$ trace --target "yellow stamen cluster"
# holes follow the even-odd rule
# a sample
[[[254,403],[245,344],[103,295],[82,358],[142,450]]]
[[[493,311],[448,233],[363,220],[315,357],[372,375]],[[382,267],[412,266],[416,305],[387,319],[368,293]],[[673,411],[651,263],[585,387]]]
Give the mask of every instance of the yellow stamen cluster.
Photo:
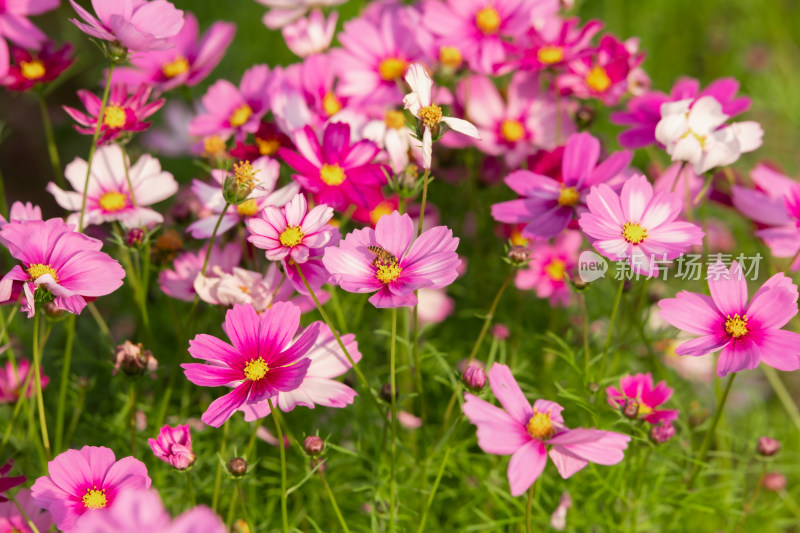
[[[226,150],[226,144],[224,140],[218,135],[215,134],[204,138],[203,143],[204,154],[208,156],[214,157],[223,154]]]
[[[476,13],[475,22],[478,28],[486,35],[492,35],[498,32],[501,22],[500,15],[496,9],[491,6],[487,6]]]
[[[332,116],[339,112],[343,108],[342,104],[336,96],[331,92],[327,92],[323,98],[322,104],[325,112],[328,116]]]
[[[554,432],[554,430],[550,414],[549,412],[543,413],[534,410],[534,414],[529,420],[526,426],[527,431],[532,438],[539,439],[546,439],[552,436]]]
[[[246,379],[253,381],[257,381],[263,378],[267,373],[269,369],[263,358],[259,357],[256,359],[252,359],[247,362],[243,370]]]
[[[575,187],[562,187],[559,193],[558,204],[562,206],[572,207],[578,202],[580,197],[579,193]]]
[[[425,124],[427,126],[432,129],[436,127],[439,123],[443,115],[440,107],[434,104],[433,104],[419,110],[419,117]]]
[[[105,489],[98,490],[95,485],[92,489],[88,489],[82,498],[83,505],[87,509],[101,509],[107,507],[108,503],[105,493]]]
[[[345,181],[346,177],[344,170],[337,164],[324,164],[320,170],[320,178],[326,185],[333,186],[341,185]]]
[[[380,202],[370,213],[370,220],[374,226],[382,216],[390,214],[394,211],[394,206],[389,202]]]
[[[252,108],[247,104],[243,104],[235,109],[231,115],[229,120],[231,127],[238,127],[243,125],[249,120],[253,113]]]
[[[458,48],[451,46],[441,46],[440,51],[439,58],[442,65],[452,68],[458,68],[461,64],[464,58]]]
[[[126,120],[126,113],[123,107],[115,105],[110,105],[105,108],[103,120],[103,123],[106,127],[114,129],[122,128],[125,124]]]
[[[378,67],[379,74],[384,81],[391,81],[400,78],[405,74],[408,65],[403,59],[391,57],[382,60]]]
[[[394,129],[400,129],[404,127],[405,123],[405,116],[402,111],[394,110],[390,110],[386,112],[384,121],[387,127]]]
[[[48,274],[58,283],[59,279],[55,269],[48,264],[43,264],[37,263],[35,264],[30,264],[27,270],[29,276],[31,281],[34,281],[43,275]]]
[[[249,161],[245,161],[234,164],[233,168],[236,185],[240,187],[248,187],[252,188],[255,184],[255,174],[261,171],[259,169],[255,169]]]
[[[747,322],[748,319],[746,315],[741,316],[737,313],[732,316],[728,315],[725,325],[726,332],[735,338],[740,338],[748,333]]]
[[[259,151],[260,155],[270,156],[276,153],[280,147],[280,141],[276,138],[264,139],[256,137],[255,141]]]
[[[628,222],[623,225],[622,237],[628,242],[632,244],[639,244],[647,238],[648,234],[647,229],[643,228],[639,223]]]
[[[162,68],[162,72],[166,78],[173,78],[188,71],[190,66],[188,60],[183,56],[179,56],[171,61],[164,64]]]
[[[585,79],[586,84],[593,90],[600,93],[604,92],[611,86],[611,81],[605,69],[601,66],[595,66],[590,70]]]
[[[299,226],[289,226],[280,234],[279,238],[281,245],[288,247],[293,247],[299,245],[302,241],[305,235]]]
[[[378,280],[385,284],[391,283],[399,277],[403,269],[398,265],[396,261],[386,263],[381,262],[377,263],[377,269],[376,276]]]
[[[99,204],[102,209],[107,212],[116,212],[125,208],[127,203],[127,196],[123,193],[111,191],[103,194],[99,200]]]
[[[23,77],[29,80],[38,80],[45,76],[46,70],[43,62],[38,59],[33,59],[30,61],[20,61],[20,72]]]
[[[558,46],[544,45],[537,52],[537,59],[542,63],[546,65],[550,65],[561,62],[564,58],[564,53],[562,48]]]
[[[511,233],[510,239],[513,245],[518,246],[522,246],[527,247],[529,243],[529,239],[522,236],[522,232],[518,229],[514,228]]]
[[[647,416],[653,413],[654,412],[653,408],[645,404],[640,400],[639,402],[638,409],[638,416]]]
[[[501,134],[504,139],[509,142],[516,142],[523,138],[525,134],[525,130],[523,125],[520,121],[512,119],[505,119],[501,125]]]
[[[565,263],[559,259],[552,259],[545,267],[545,272],[552,280],[557,281],[563,281],[566,276],[566,270]]]
[[[255,199],[248,199],[241,203],[236,206],[238,214],[242,216],[249,217],[255,216],[258,212],[258,205]]]

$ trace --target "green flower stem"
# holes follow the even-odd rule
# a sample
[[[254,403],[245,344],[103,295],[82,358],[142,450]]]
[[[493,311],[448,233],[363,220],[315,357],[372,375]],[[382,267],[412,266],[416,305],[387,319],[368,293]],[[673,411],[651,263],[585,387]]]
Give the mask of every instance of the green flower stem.
[[[334,494],[326,479],[322,467],[317,471],[319,475],[328,496],[338,520],[342,528],[345,533],[350,533],[350,531],[335,498]]]
[[[535,482],[531,486],[528,491],[528,496],[526,506],[525,522],[526,526],[526,533],[533,533],[532,524],[532,507],[535,490]]]
[[[32,533],[41,533],[38,529],[35,524],[28,515],[23,507],[19,504],[14,495],[6,494],[6,495],[15,505],[25,520],[28,527]],[[18,531],[12,528],[11,532],[12,531]]]
[[[231,494],[226,523],[228,531],[231,531],[231,527],[233,520],[236,505],[237,501],[237,496],[236,492]],[[234,482],[238,485],[239,481]]]
[[[253,431],[249,440],[247,446],[245,450],[245,457],[249,458],[254,447],[257,441],[257,436],[258,430],[261,426],[263,422],[263,417],[258,419],[255,423],[253,427]]]
[[[599,375],[597,379],[600,380],[604,377],[606,366],[608,353],[610,346],[614,327],[621,301],[625,281],[624,277],[620,281],[612,309],[605,343],[601,363]]]
[[[128,187],[131,200],[134,207],[138,207],[129,173],[130,161],[126,148],[124,143],[118,143],[123,155],[123,165],[126,182]]]
[[[419,328],[418,313],[418,307],[416,304],[413,309],[413,330],[412,335],[413,339],[412,350],[412,360],[414,368],[414,378],[417,397],[417,403],[419,407],[419,412],[423,427],[427,427],[427,417],[424,396],[423,383],[420,362]],[[423,444],[420,448],[420,454],[424,454],[424,440]]]
[[[75,315],[71,315],[67,318],[66,333],[66,340],[65,344],[61,380],[59,386],[55,438],[55,450],[60,452],[62,449],[67,390],[70,378],[71,363],[74,341],[76,322]]]
[[[280,451],[281,475],[281,510],[283,533],[289,533],[287,499],[287,479],[285,450],[282,430],[279,420],[280,414],[274,407],[271,397],[268,401],[274,422],[278,440],[278,447]]]
[[[49,461],[51,457],[51,452],[45,414],[41,383],[41,373],[40,369],[41,359],[41,351],[43,347],[43,343],[40,344],[39,338],[40,334],[40,316],[43,311],[41,309],[34,314],[33,335],[33,356],[34,376],[39,417],[41,435],[45,453],[45,458]]]
[[[37,98],[39,102],[44,128],[50,161],[53,169],[55,181],[59,187],[64,188],[65,184],[64,176],[61,167],[60,159],[47,106],[44,91],[37,91]]]
[[[639,504],[638,497],[641,490],[645,475],[647,466],[653,450],[653,446],[648,446],[647,450],[644,457],[641,462],[637,476],[633,496],[634,500],[633,503],[633,507],[631,511],[631,531],[635,533],[637,526]]]
[[[79,218],[78,231],[83,231],[83,224],[90,178],[93,160],[105,115],[105,111],[108,100],[111,83],[112,74],[116,65],[116,61],[112,61],[109,68],[103,95],[101,102],[91,146],[87,162],[87,169],[82,196],[82,203]]]
[[[580,307],[582,320],[584,355],[584,379],[588,381],[590,362],[591,358],[589,340],[589,326],[588,313],[585,295],[583,292],[579,292],[578,296]]]
[[[800,431],[800,411],[792,396],[773,367],[761,364],[759,367],[765,374],[776,395],[780,400],[796,428]]]
[[[418,533],[422,533],[424,530],[428,514],[434,500],[442,477],[446,468],[458,428],[463,418],[460,414],[455,423],[449,440],[448,441],[446,450],[435,479],[427,500],[417,532]]]
[[[423,230],[423,225],[427,200],[428,184],[429,186],[430,169],[426,169],[423,176],[423,184],[422,197],[420,206],[420,210],[419,221],[417,231],[417,237],[420,236]]]
[[[130,431],[131,451],[131,455],[135,457],[136,449],[136,391],[134,378],[129,378],[129,385],[130,411],[129,417]]]
[[[723,412],[725,405],[728,396],[737,373],[732,373],[729,378],[726,386],[719,401],[719,405],[703,441],[697,458],[694,464],[689,477],[686,483],[687,490],[691,488],[696,479],[710,446],[716,431],[716,428]]]
[[[390,446],[391,462],[390,508],[390,518],[389,531],[394,532],[396,528],[396,505],[397,479],[396,481],[397,429],[396,366],[396,341],[397,319],[397,309],[395,306],[392,310],[392,319],[390,349],[390,378],[391,400],[391,442]]]
[[[2,443],[0,443],[0,457],[2,454],[13,430],[15,422],[19,413],[26,401],[24,393],[18,399],[14,406],[12,413],[11,419],[4,433]],[[22,387],[21,391],[27,391],[33,378],[33,373],[29,372],[28,373]]]
[[[214,482],[214,486],[212,496],[212,509],[217,512],[219,501],[222,476],[223,461],[224,459],[226,449],[226,445],[229,429],[229,420],[223,424],[223,430],[219,453],[220,459],[217,464]]]
[[[184,471],[185,475],[191,503],[193,507],[196,506],[196,499],[191,474],[191,468]]]

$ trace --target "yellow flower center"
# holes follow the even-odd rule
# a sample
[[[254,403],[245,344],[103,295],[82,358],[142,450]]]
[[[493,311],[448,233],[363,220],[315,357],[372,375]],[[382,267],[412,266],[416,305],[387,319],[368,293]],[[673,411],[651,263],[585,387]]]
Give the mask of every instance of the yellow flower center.
[[[529,240],[527,238],[523,237],[521,231],[517,228],[513,228],[510,238],[513,245],[518,246],[526,246],[529,244]]]
[[[106,507],[108,503],[105,493],[105,489],[99,490],[96,487],[88,489],[82,498],[85,509],[101,509]]]
[[[49,273],[56,282],[60,281],[54,268],[49,265],[42,264],[36,263],[38,264],[31,264],[27,269],[31,281],[35,281],[37,279],[41,276]]]
[[[125,209],[127,197],[125,194],[118,192],[107,192],[102,195],[99,201],[99,205],[104,211],[111,212],[116,212]]]
[[[324,97],[322,104],[325,112],[328,116],[332,116],[341,111],[343,106],[339,100],[332,92],[327,92]]]
[[[540,62],[547,65],[551,65],[560,62],[564,59],[564,53],[562,48],[558,46],[544,45],[537,52],[537,57]]]
[[[549,262],[545,268],[545,271],[550,278],[555,281],[563,281],[566,276],[566,270],[564,262],[558,259],[554,259]]]
[[[740,338],[748,333],[747,322],[747,315],[740,316],[737,312],[732,318],[729,314],[725,324],[725,328],[726,332],[735,338]]]
[[[539,439],[547,439],[553,435],[554,431],[550,413],[541,413],[534,410],[534,415],[529,420],[526,426],[527,431],[532,438]]]
[[[497,33],[501,22],[499,12],[491,6],[487,6],[476,13],[475,22],[478,28],[486,35],[491,35]]]
[[[276,153],[280,147],[280,141],[276,138],[266,139],[256,138],[255,141],[259,151],[260,155],[270,156]]]
[[[126,119],[126,113],[123,107],[114,105],[106,106],[104,113],[103,124],[109,128],[116,129],[121,128],[125,125]]]
[[[269,369],[263,358],[259,357],[259,358],[248,361],[244,368],[244,374],[247,379],[253,381],[257,381],[263,378],[267,373]]]
[[[622,237],[628,242],[632,244],[639,244],[647,238],[647,230],[638,223],[627,222],[623,226]]]
[[[391,81],[401,77],[405,74],[407,68],[407,64],[403,59],[391,57],[381,61],[378,68],[381,78],[386,81]]]
[[[250,293],[250,289],[249,287],[245,285],[240,285],[242,286],[239,286],[240,291],[245,294],[249,294]]]
[[[561,206],[565,206],[569,207],[573,206],[578,202],[580,197],[579,193],[575,187],[562,187],[559,193],[558,204]]]
[[[523,125],[520,121],[512,119],[505,119],[501,125],[501,134],[504,139],[509,142],[516,142],[525,136],[525,130]]]
[[[320,170],[320,178],[326,185],[333,186],[337,186],[344,182],[346,178],[344,170],[337,164],[324,164]]]
[[[40,59],[33,59],[29,62],[23,61],[20,62],[20,70],[23,77],[29,80],[37,80],[42,78],[46,72],[44,64]]]
[[[641,401],[639,401],[638,412],[638,416],[647,416],[653,413],[654,411],[651,407],[645,404]]]
[[[166,78],[173,78],[177,76],[186,72],[189,68],[189,63],[187,59],[183,56],[179,56],[171,61],[164,64],[162,68],[162,72]]]
[[[249,199],[237,205],[237,211],[239,215],[247,217],[251,217],[256,215],[259,211],[257,202],[253,199]]]
[[[605,69],[601,66],[595,66],[590,70],[585,79],[587,85],[593,90],[600,93],[604,92],[611,86],[611,81]]]
[[[453,68],[456,68],[460,66],[463,60],[462,55],[458,48],[451,46],[443,46],[440,50],[440,62],[445,66]]]
[[[428,127],[432,129],[438,125],[442,117],[442,111],[440,107],[434,104],[420,109],[419,113],[419,117]]]
[[[388,263],[378,262],[376,276],[378,280],[385,284],[391,283],[399,277],[403,269],[398,265],[396,261],[393,261]]]
[[[217,134],[206,137],[203,142],[204,148],[204,154],[211,156],[215,156],[224,153],[226,149],[226,142]]]
[[[385,123],[388,128],[396,129],[400,129],[404,127],[405,123],[405,116],[402,111],[394,110],[388,110],[385,115]]]
[[[255,169],[249,161],[245,161],[234,164],[233,168],[234,172],[234,176],[237,186],[242,187],[250,187],[254,186],[255,178],[256,173],[260,172],[260,169]]]
[[[378,220],[385,215],[390,214],[395,210],[392,204],[388,202],[380,202],[370,213],[370,220],[373,225],[377,224]]]
[[[243,104],[234,110],[230,117],[229,122],[232,127],[238,127],[243,125],[249,120],[253,113],[252,108],[247,104]]]
[[[294,247],[301,243],[305,235],[299,226],[289,226],[281,233],[279,238],[280,242],[283,246],[290,247]]]

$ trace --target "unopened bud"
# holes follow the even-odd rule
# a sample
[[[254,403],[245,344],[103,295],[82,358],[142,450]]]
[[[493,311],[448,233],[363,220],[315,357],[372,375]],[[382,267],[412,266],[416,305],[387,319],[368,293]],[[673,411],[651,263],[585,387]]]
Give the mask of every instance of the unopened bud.
[[[145,237],[145,233],[143,229],[139,228],[132,228],[127,232],[126,237],[126,244],[130,247],[137,247],[141,245]]]
[[[778,472],[770,472],[764,475],[763,481],[763,485],[765,489],[770,491],[777,492],[784,490],[787,484],[787,480],[785,476]]]
[[[633,419],[637,419],[639,412],[639,407],[640,405],[638,400],[631,398],[625,400],[624,405],[622,409],[623,414],[626,418]]]
[[[663,421],[663,420],[652,427],[650,433],[650,437],[653,442],[661,444],[666,442],[673,438],[675,434],[675,429],[673,425],[670,421]]]
[[[106,42],[105,51],[107,56],[111,61],[115,63],[119,63],[123,62],[127,59],[128,49],[116,40],[112,42]]]
[[[230,173],[225,179],[223,185],[223,195],[225,199],[229,204],[238,205],[245,202],[255,187],[256,183],[255,175],[258,171],[251,165],[249,161],[245,161],[234,164],[232,175]]]
[[[158,368],[158,363],[150,350],[144,350],[141,343],[135,344],[127,340],[122,345],[118,345],[116,354],[114,374],[121,369],[126,375],[133,377],[142,375],[148,372],[153,372]]]
[[[323,440],[318,436],[312,436],[314,435],[306,437],[304,441],[304,449],[307,454],[312,457],[317,457],[323,452],[325,444]]]
[[[419,171],[418,166],[412,163],[406,166],[403,170],[398,177],[398,180],[400,187],[409,190],[413,190],[418,180],[419,176]]]
[[[577,110],[575,114],[575,120],[577,124],[580,129],[585,129],[589,127],[593,122],[595,117],[595,112],[594,108],[589,105],[581,105]]]
[[[529,247],[518,245],[513,245],[509,250],[508,257],[513,264],[520,266],[527,264],[531,254]]]
[[[767,457],[772,456],[778,453],[781,447],[781,443],[777,440],[773,438],[764,436],[759,438],[758,441],[757,450],[758,454]]]
[[[467,366],[462,375],[462,382],[467,389],[476,394],[482,391],[486,385],[487,377],[482,365],[474,362]]]
[[[498,340],[505,340],[509,338],[510,332],[509,328],[504,324],[499,323],[493,326],[491,330],[492,336]]]
[[[587,386],[588,389],[590,393],[595,394],[600,391],[600,386],[598,383],[594,382],[590,382]]]
[[[230,460],[228,464],[228,468],[231,474],[237,477],[240,477],[245,475],[247,471],[248,464],[245,458],[237,457]]]

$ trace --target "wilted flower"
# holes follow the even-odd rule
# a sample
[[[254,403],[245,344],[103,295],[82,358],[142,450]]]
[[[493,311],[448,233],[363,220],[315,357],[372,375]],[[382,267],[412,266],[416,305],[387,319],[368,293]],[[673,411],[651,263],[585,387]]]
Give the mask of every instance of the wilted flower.
[[[157,439],[149,438],[148,443],[156,457],[169,464],[178,470],[185,470],[192,466],[196,459],[196,455],[192,450],[190,429],[188,425],[180,425],[173,428],[168,425],[165,425],[160,429]]]
[[[667,419],[663,419],[652,427],[649,434],[652,441],[660,444],[669,441],[675,434],[675,429],[673,423]]]
[[[158,281],[161,290],[170,297],[190,302],[194,300],[196,293],[194,287],[195,280],[202,269],[208,248],[205,246],[196,252],[185,252],[179,255],[174,261],[172,269],[161,270]],[[213,245],[207,267],[207,277],[210,273],[217,272],[233,273],[233,268],[241,261],[241,245],[236,242],[231,242],[222,247]]]

